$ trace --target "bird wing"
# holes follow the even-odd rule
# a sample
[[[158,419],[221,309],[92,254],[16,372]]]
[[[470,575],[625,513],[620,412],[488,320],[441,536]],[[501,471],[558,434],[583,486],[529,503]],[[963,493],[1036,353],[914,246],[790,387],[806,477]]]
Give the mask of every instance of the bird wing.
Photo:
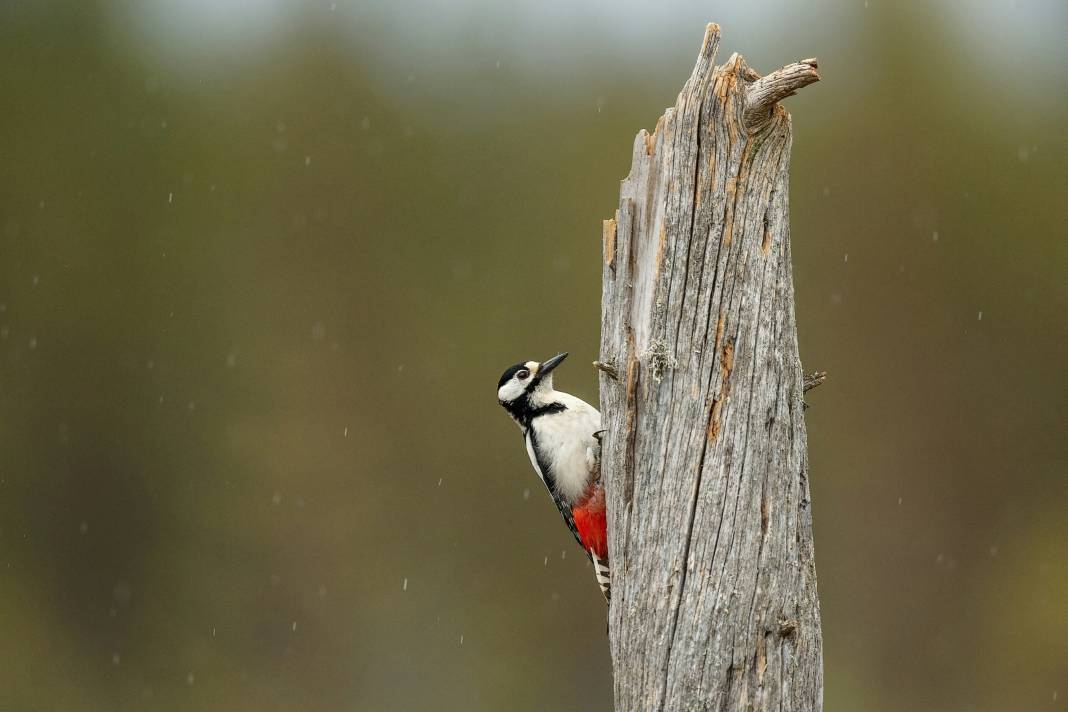
[[[534,444],[532,432],[527,432],[524,437],[527,451],[533,467],[549,493],[551,498],[558,509],[565,523],[575,538],[576,542],[585,550],[584,545],[575,521],[571,508],[554,490],[553,483],[546,479],[545,473],[549,470],[543,467],[539,460],[538,452]]]
[[[610,601],[610,569],[608,560],[605,500],[604,490],[599,481],[599,442],[594,439],[594,445],[587,449],[587,467],[597,467],[598,475],[591,489],[580,505],[573,508],[555,491],[554,483],[545,475],[551,471],[540,462],[539,453],[535,443],[532,431],[527,431],[524,438],[528,455],[535,470],[545,486],[565,523],[579,545],[588,555],[593,566],[597,582],[606,601]]]

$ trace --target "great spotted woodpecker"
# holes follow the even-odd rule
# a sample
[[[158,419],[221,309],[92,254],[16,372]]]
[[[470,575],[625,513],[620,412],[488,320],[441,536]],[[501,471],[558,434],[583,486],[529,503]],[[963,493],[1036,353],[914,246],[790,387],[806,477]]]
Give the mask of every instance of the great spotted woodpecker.
[[[514,364],[503,373],[498,386],[498,401],[522,430],[528,455],[535,470],[545,485],[568,527],[593,564],[595,576],[606,600],[610,600],[610,574],[607,543],[605,493],[600,479],[599,456],[600,414],[593,406],[572,395],[554,390],[552,372],[569,354],[562,353],[541,363],[531,361]]]

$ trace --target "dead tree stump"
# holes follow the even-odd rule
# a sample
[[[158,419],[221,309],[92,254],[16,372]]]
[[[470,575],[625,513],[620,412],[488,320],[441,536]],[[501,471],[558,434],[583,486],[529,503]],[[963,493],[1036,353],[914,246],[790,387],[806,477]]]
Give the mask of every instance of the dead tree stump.
[[[812,540],[802,374],[797,345],[789,236],[788,195],[791,124],[789,114],[776,102],[818,79],[816,60],[802,60],[761,78],[735,53],[720,67],[713,64],[721,32],[709,24],[693,73],[652,134],[639,132],[615,219],[605,220],[600,391],[605,435],[601,462],[609,500],[609,532],[613,590],[609,624],[617,711],[660,710],[820,710],[822,705],[822,651]]]

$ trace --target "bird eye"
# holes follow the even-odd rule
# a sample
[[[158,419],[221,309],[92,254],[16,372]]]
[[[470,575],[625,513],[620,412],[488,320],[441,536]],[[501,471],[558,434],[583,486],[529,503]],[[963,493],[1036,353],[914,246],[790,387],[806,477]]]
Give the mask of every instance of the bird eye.
[[[516,373],[516,377],[521,380],[526,379],[530,374],[529,370],[525,369],[521,369]]]

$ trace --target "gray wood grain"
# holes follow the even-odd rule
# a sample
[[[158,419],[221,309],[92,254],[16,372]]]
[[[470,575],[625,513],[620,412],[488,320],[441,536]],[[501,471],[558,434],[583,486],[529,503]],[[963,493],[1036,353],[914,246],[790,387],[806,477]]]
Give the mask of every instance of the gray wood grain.
[[[631,174],[622,182],[620,206],[613,219],[605,221],[600,375],[603,422],[602,468],[609,502],[609,532],[613,587],[609,626],[617,710],[819,710],[822,706],[822,660],[820,623],[813,555],[802,378],[796,335],[788,221],[788,179],[791,138],[790,116],[775,102],[818,78],[815,60],[805,60],[762,78],[737,55],[715,67],[720,28],[709,24],[693,73],[652,134],[641,131],[634,142]]]

